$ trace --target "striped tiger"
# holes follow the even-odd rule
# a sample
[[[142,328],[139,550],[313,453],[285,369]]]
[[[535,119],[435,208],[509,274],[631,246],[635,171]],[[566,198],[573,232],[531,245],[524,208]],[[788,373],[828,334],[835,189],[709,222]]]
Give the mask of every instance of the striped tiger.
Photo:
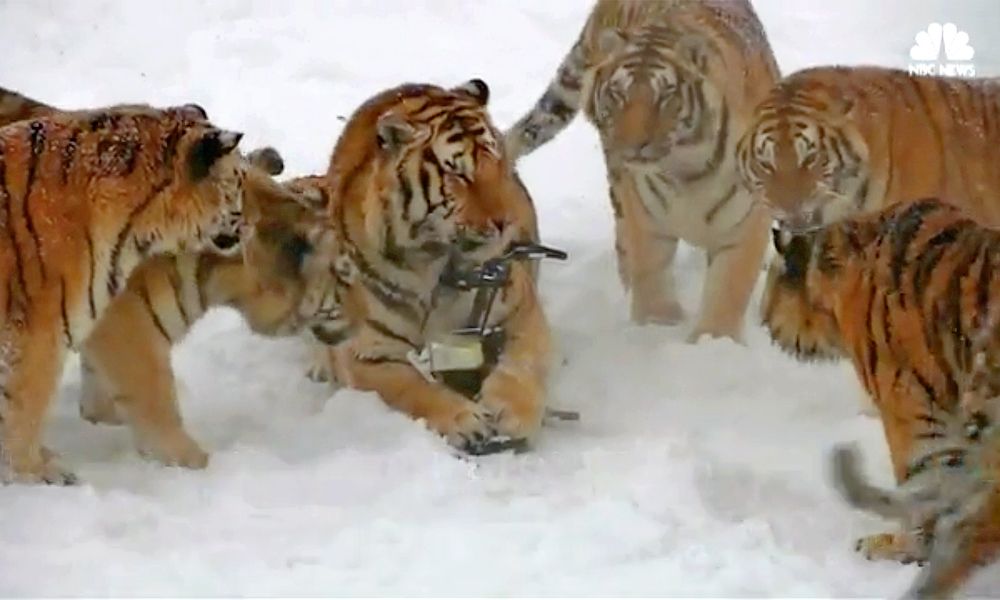
[[[896,204],[874,213],[854,215],[808,232],[777,231],[774,239],[777,255],[768,272],[768,282],[762,302],[766,326],[777,345],[803,360],[819,352],[827,356],[849,356],[862,383],[880,412],[901,500],[926,488],[928,476],[913,480],[926,469],[958,468],[964,472],[937,481],[973,481],[948,490],[969,501],[972,509],[979,501],[961,491],[978,489],[973,480],[985,476],[978,458],[963,467],[965,442],[961,433],[976,405],[968,400],[968,392],[988,399],[1000,395],[1000,379],[977,377],[976,362],[987,356],[989,374],[1000,372],[1000,335],[997,300],[1000,289],[1000,231],[980,225],[964,211],[939,198]],[[975,525],[976,535],[971,546],[962,546],[961,567],[949,567],[947,580],[954,584],[1000,549],[1000,494],[991,479],[988,512]],[[927,532],[937,532],[933,523],[919,523],[921,531],[874,535],[859,540],[857,548],[870,559],[924,560],[927,556]],[[874,510],[872,495],[841,472],[840,485],[852,503]],[[996,454],[996,436],[985,452]],[[948,499],[924,497],[933,506]],[[990,470],[1000,467],[993,456]],[[941,527],[950,530],[955,523],[949,521]],[[932,560],[938,550],[930,548]]]
[[[1000,172],[995,168],[1000,161],[1000,79],[968,79],[909,75],[906,71],[876,67],[817,67],[796,72],[782,79],[758,107],[750,129],[740,141],[737,152],[741,177],[757,198],[770,207],[786,228],[802,229],[831,222],[848,214],[877,211],[894,203],[932,196],[960,205],[979,221],[1000,226]]]
[[[564,129],[580,109],[600,133],[614,214],[618,270],[623,286],[631,292],[631,319],[638,323],[677,324],[685,317],[673,284],[672,265],[680,239],[705,250],[708,262],[699,318],[688,339],[693,342],[705,334],[742,340],[745,314],[767,245],[769,214],[754,204],[739,179],[735,163],[735,144],[750,122],[753,109],[778,78],[778,69],[763,28],[748,0],[599,0],[550,84],[535,106],[506,133],[506,144],[513,159],[529,154]]]
[[[213,249],[224,254],[238,251],[243,219],[241,211],[245,175],[244,161],[235,150],[242,134],[224,131],[211,124],[202,108],[192,105],[161,109],[135,105],[51,115],[14,122],[0,128],[0,234],[0,308],[4,317],[0,337],[0,477],[3,481],[70,483],[76,478],[39,442],[45,415],[54,393],[67,349],[79,347],[112,299],[122,290],[130,273],[144,258],[165,251]]]
[[[148,259],[133,272],[124,290],[113,300],[81,348],[82,384],[79,404],[82,417],[94,423],[129,424],[141,452],[168,465],[202,469],[208,463],[208,455],[183,428],[170,361],[172,347],[182,340],[194,323],[212,307],[227,306],[239,311],[254,333],[269,336],[290,336],[313,327],[334,328],[335,335],[343,335],[335,279],[329,273],[337,254],[328,222],[326,192],[314,178],[303,177],[284,182],[285,194],[275,194],[273,189],[247,186],[245,204],[250,232],[243,241],[243,256],[222,257],[209,252],[162,255]],[[282,157],[269,147],[250,152],[249,163],[275,176],[283,169]]]
[[[447,268],[481,262],[504,252],[511,242],[536,236],[536,218],[531,198],[516,175],[486,108],[490,90],[485,82],[475,78],[451,90],[428,84],[406,84],[376,94],[353,112],[335,147],[326,177],[336,237],[355,270],[356,282],[344,296],[344,310],[358,327],[352,338],[331,350],[331,370],[342,384],[377,392],[388,405],[421,420],[459,449],[476,453],[488,450],[498,436],[530,441],[540,428],[545,400],[545,383],[550,357],[550,334],[528,266],[514,263],[510,279],[495,301],[488,325],[504,327],[506,340],[489,359],[477,402],[419,370],[408,358],[434,341],[446,340],[453,331],[468,325],[474,294],[445,287],[438,282]]]

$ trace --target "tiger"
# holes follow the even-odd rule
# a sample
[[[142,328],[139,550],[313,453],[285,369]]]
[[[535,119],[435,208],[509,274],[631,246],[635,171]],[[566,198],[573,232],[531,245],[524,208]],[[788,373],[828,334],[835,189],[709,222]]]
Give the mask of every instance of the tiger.
[[[482,79],[472,79],[451,89],[428,83],[408,83],[376,93],[353,112],[334,148],[325,178],[331,202],[329,214],[343,255],[352,267],[345,279],[344,314],[355,325],[350,340],[327,339],[330,371],[342,386],[376,392],[387,405],[419,420],[458,450],[474,454],[497,451],[507,441],[528,444],[536,438],[542,421],[551,351],[551,335],[530,267],[520,261],[511,264],[510,277],[495,300],[486,325],[503,328],[504,342],[483,348],[486,362],[478,390],[462,388],[421,369],[414,356],[433,342],[451,343],[451,333],[469,324],[475,292],[455,290],[439,282],[445,273],[479,264],[504,252],[511,244],[532,239],[538,234],[534,203],[507,156],[500,135],[487,110],[490,89]]]
[[[505,143],[513,160],[531,153],[561,132],[581,109],[600,135],[615,223],[615,247],[619,278],[630,299],[630,320],[640,324],[678,325],[686,318],[675,289],[672,265],[680,239],[705,251],[707,260],[699,317],[687,340],[693,343],[705,335],[742,341],[745,315],[766,252],[770,217],[741,184],[735,164],[735,144],[749,124],[753,109],[778,79],[778,68],[763,27],[748,0],[600,0],[593,6],[581,33],[535,106],[505,132]]]
[[[95,424],[130,424],[140,452],[166,465],[200,469],[208,464],[209,456],[183,427],[170,360],[172,346],[180,342],[192,326],[212,307],[228,306],[239,311],[253,332],[265,336],[291,336],[315,327],[332,329],[337,336],[350,325],[341,319],[337,285],[330,271],[338,254],[326,214],[328,201],[324,189],[315,178],[300,177],[282,183],[288,194],[278,195],[271,189],[248,185],[244,200],[251,233],[245,236],[242,256],[220,256],[211,252],[189,252],[148,258],[132,274],[123,290],[110,304],[81,348],[82,385],[79,400],[80,416]],[[284,165],[275,149],[264,147],[248,154],[249,163],[271,175],[280,175]]]
[[[935,476],[939,482],[971,478],[965,487],[945,486],[969,502],[970,515],[978,504],[975,494],[964,496],[958,490],[979,490],[974,480],[986,475],[969,465],[982,464],[982,460],[952,461],[965,427],[968,410],[967,390],[989,399],[1000,394],[1000,378],[976,376],[979,356],[989,357],[988,373],[1000,373],[1000,311],[996,299],[1000,289],[1000,231],[981,224],[952,202],[932,197],[892,205],[877,212],[852,215],[806,232],[775,229],[776,258],[769,266],[763,298],[764,324],[777,346],[800,360],[850,358],[860,381],[880,412],[899,495],[927,502],[930,511],[942,499],[921,495],[926,486],[922,471],[959,468],[961,475]],[[874,535],[860,539],[855,547],[869,559],[924,560],[936,530],[932,524],[921,523],[921,530]],[[993,554],[1000,541],[1000,498],[991,476],[987,517],[976,521],[974,544],[962,551],[961,567],[949,568],[946,580],[954,582]],[[842,476],[854,464],[849,462],[839,478],[853,503],[870,508],[882,500]],[[981,436],[990,439],[987,452],[973,452],[977,456],[989,456],[998,449],[996,436]],[[883,506],[883,514],[901,511]],[[948,521],[942,527],[946,530],[956,523]],[[843,467],[844,454],[835,457]]]
[[[756,109],[752,124],[738,144],[738,165],[744,185],[751,189],[756,200],[768,206],[786,229],[804,229],[832,222],[850,214],[876,211],[895,203],[933,196],[958,204],[981,222],[1000,226],[1000,205],[995,192],[1000,186],[1000,175],[994,166],[1000,162],[1000,79],[971,79],[913,75],[901,70],[871,66],[843,67],[828,66],[804,69],[782,78]]]
[[[189,104],[161,109],[143,105],[120,105],[96,110],[59,113],[13,122],[0,128],[0,273],[5,283],[0,288],[0,310],[3,315],[0,344],[0,478],[6,482],[69,484],[77,480],[40,441],[46,412],[54,394],[68,349],[78,349],[113,298],[122,290],[131,271],[145,258],[159,253],[208,249],[223,254],[237,253],[244,222],[242,207],[246,163],[236,150],[242,134],[213,126],[201,106]]]
[[[58,109],[9,89],[0,87],[0,127],[7,125],[14,122],[49,115],[58,111]]]

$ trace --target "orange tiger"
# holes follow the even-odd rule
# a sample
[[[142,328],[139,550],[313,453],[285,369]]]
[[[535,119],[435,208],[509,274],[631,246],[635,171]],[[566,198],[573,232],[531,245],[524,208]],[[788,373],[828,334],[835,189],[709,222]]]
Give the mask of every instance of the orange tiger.
[[[327,175],[332,221],[355,278],[344,298],[344,311],[357,325],[356,334],[333,351],[331,370],[342,384],[378,392],[387,404],[421,420],[457,447],[476,453],[491,450],[498,436],[530,441],[540,428],[545,400],[545,382],[550,360],[550,335],[530,269],[521,262],[512,265],[511,279],[498,296],[488,325],[504,327],[505,342],[485,349],[488,370],[475,401],[415,367],[411,356],[434,341],[447,341],[454,330],[468,326],[475,292],[461,292],[438,283],[448,268],[481,262],[501,254],[513,241],[533,238],[537,224],[531,198],[517,177],[486,107],[490,88],[477,78],[451,90],[428,84],[407,84],[384,91],[367,100],[350,118],[334,150]]]
[[[1000,163],[1000,79],[967,79],[908,75],[905,71],[875,67],[816,67],[785,76],[757,108],[753,123],[738,145],[738,163],[744,183],[789,228],[802,229],[831,222],[848,214],[876,211],[894,203],[933,196],[961,206],[981,222],[1000,225],[1000,173],[995,166]]]
[[[209,248],[225,253],[238,251],[243,218],[241,212],[245,172],[243,159],[235,150],[242,134],[223,131],[212,125],[200,106],[187,105],[163,110],[144,106],[120,106],[99,110],[57,114],[16,122],[0,128],[0,273],[5,284],[0,287],[0,310],[4,316],[0,337],[0,395],[3,399],[0,428],[1,478],[6,481],[69,483],[76,479],[40,443],[41,431],[67,349],[79,347],[112,299],[122,290],[131,271],[146,257],[163,252]]]
[[[807,233],[775,232],[776,259],[770,266],[763,303],[764,322],[776,344],[799,358],[849,356],[861,381],[880,411],[896,479],[900,486],[899,497],[873,490],[859,476],[850,454],[841,449],[836,456],[838,484],[852,504],[908,520],[908,528],[898,533],[870,536],[859,541],[857,548],[870,558],[892,558],[906,561],[932,559],[931,575],[917,587],[933,595],[955,588],[978,565],[992,559],[1000,545],[1000,492],[995,478],[1000,472],[1000,436],[982,434],[995,417],[979,422],[974,433],[967,429],[968,390],[988,399],[1000,395],[1000,379],[982,378],[971,388],[978,355],[989,357],[990,373],[1000,367],[1000,311],[997,307],[1000,276],[1000,230],[983,227],[955,206],[938,199],[926,199],[891,206],[873,214],[849,217]],[[926,504],[906,508],[903,496]],[[936,549],[929,543],[943,536],[949,539]],[[973,447],[990,439],[986,448]],[[947,549],[958,538],[958,548]],[[936,524],[937,516],[949,518]]]
[[[285,183],[281,195],[269,186],[247,185],[244,199],[250,232],[243,241],[244,255],[227,257],[208,252],[161,255],[147,259],[132,273],[125,290],[112,301],[82,347],[83,386],[80,401],[80,414],[90,422],[111,424],[130,423],[140,450],[166,464],[202,469],[209,457],[183,428],[170,361],[172,346],[181,341],[193,324],[211,307],[228,306],[238,310],[255,333],[270,336],[287,336],[316,327],[322,328],[321,337],[346,336],[349,324],[341,320],[338,287],[330,271],[338,254],[328,222],[326,193],[315,178],[298,178]],[[249,153],[250,163],[276,176],[284,168],[280,156],[273,149],[265,148]]]
[[[769,214],[756,205],[740,181],[735,162],[735,144],[749,125],[754,108],[779,77],[777,66],[761,23],[748,0],[599,0],[594,6],[581,33],[537,104],[506,133],[506,144],[515,159],[535,151],[565,128],[581,108],[599,133],[604,154],[614,215],[618,269],[624,288],[631,291],[631,317],[634,322],[676,324],[684,318],[675,290],[672,265],[680,239],[706,251],[708,261],[698,321],[688,339],[694,342],[704,334],[742,339],[745,314],[767,245]]]

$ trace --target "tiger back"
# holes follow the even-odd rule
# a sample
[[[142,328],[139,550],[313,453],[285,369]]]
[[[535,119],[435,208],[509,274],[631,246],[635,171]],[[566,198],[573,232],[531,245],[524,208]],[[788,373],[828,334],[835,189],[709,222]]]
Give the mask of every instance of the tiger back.
[[[512,242],[531,239],[537,227],[532,200],[518,178],[486,109],[490,89],[482,80],[472,80],[450,89],[428,84],[407,84],[376,94],[352,114],[335,147],[327,175],[333,223],[344,252],[356,269],[356,279],[344,301],[358,327],[353,337],[332,350],[331,372],[345,385],[378,392],[387,404],[425,422],[455,446],[474,453],[489,451],[501,435],[521,441],[530,439],[540,430],[551,336],[539,302],[531,270],[521,262],[512,265],[511,278],[494,303],[487,325],[504,327],[506,341],[498,346],[476,402],[420,368],[413,358],[432,342],[448,342],[453,332],[468,325],[476,293],[453,289],[439,283],[446,270],[466,268],[502,254]]]
[[[1000,352],[1000,310],[997,301],[1000,291],[1000,231],[980,225],[966,213],[939,199],[925,199],[907,204],[897,204],[876,213],[849,217],[808,233],[787,234],[776,236],[777,260],[770,266],[768,287],[761,302],[766,314],[781,316],[776,320],[764,320],[776,344],[799,358],[809,358],[809,348],[822,348],[828,355],[849,357],[861,382],[880,411],[894,473],[902,495],[909,489],[926,489],[925,470],[958,469],[959,489],[974,490],[991,469],[979,469],[966,443],[956,443],[956,430],[961,433],[965,418],[964,393],[975,380],[976,356],[989,356],[993,370]],[[980,513],[975,497],[960,493],[954,502],[969,500],[972,506],[961,514],[977,517],[972,542],[963,544],[951,584],[963,579],[974,567],[993,555],[1000,541],[1000,495],[992,482],[987,513]],[[926,559],[928,534],[936,524],[909,520],[912,529],[860,539],[858,549],[870,558],[889,558],[906,561]],[[854,504],[873,510],[905,512],[899,500],[890,500],[855,483]],[[985,386],[976,384],[986,398],[1000,396],[1000,380]],[[812,346],[803,345],[800,330],[807,331]],[[955,480],[931,476],[931,483]],[[771,309],[779,303],[783,311]]]
[[[742,179],[760,201],[770,206],[786,227],[801,229],[828,223],[851,214],[876,211],[893,204],[934,196],[956,204],[985,224],[1000,225],[1000,174],[994,166],[1000,161],[1000,80],[913,76],[904,71],[877,67],[816,67],[794,73],[781,80],[756,110],[752,126],[740,142],[738,154]]]
[[[346,325],[339,312],[338,289],[331,273],[338,250],[326,217],[327,197],[317,179],[303,177],[284,182],[281,195],[270,185],[248,185],[245,198],[250,232],[244,239],[242,256],[220,256],[210,252],[161,255],[146,260],[132,274],[125,289],[110,305],[84,344],[81,354],[83,382],[80,399],[80,414],[92,423],[129,424],[140,452],[167,464],[203,469],[209,456],[184,429],[177,399],[175,379],[171,365],[171,350],[209,309],[226,305],[240,312],[253,333],[268,336],[290,336],[314,327],[333,328],[339,336]],[[249,163],[271,175],[278,175],[284,164],[275,150],[265,147],[248,154]]]
[[[768,214],[755,206],[739,180],[735,162],[735,144],[749,124],[754,107],[778,78],[778,69],[761,23],[747,1],[647,0],[600,0],[595,4],[579,36],[536,106],[506,132],[506,144],[514,158],[529,154],[556,136],[581,109],[600,135],[615,222],[616,249],[620,279],[631,296],[631,318],[638,323],[677,324],[685,318],[675,288],[671,267],[680,239],[706,251],[709,265],[702,291],[701,313],[688,339],[694,341],[704,334],[741,339],[745,312],[767,241]]]
[[[201,107],[188,105],[166,109],[132,106],[58,114],[18,121],[0,128],[0,272],[5,283],[0,289],[0,306],[4,324],[0,334],[3,361],[0,383],[4,405],[0,434],[3,480],[71,482],[75,477],[55,463],[50,452],[39,445],[40,431],[68,348],[76,348],[84,340],[112,298],[122,290],[132,269],[152,254],[183,249],[209,249],[225,254],[237,250],[242,223],[243,165],[234,151],[241,136],[212,126]]]
[[[35,100],[12,90],[0,87],[0,128],[14,122],[48,115],[58,111],[58,109]]]

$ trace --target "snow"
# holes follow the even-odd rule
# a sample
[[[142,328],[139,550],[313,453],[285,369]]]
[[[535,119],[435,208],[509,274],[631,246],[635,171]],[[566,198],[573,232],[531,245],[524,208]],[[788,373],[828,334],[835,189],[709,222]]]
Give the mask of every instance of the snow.
[[[611,217],[596,134],[579,119],[557,139],[523,161],[521,171],[538,204],[545,242],[570,251],[570,262],[545,264],[541,292],[561,353],[551,381],[551,406],[581,411],[583,421],[548,426],[533,453],[457,459],[443,442],[369,393],[331,390],[304,378],[305,349],[296,341],[255,338],[232,310],[213,310],[174,353],[186,426],[213,456],[207,471],[195,472],[161,467],[138,458],[124,429],[92,426],[77,417],[78,364],[71,359],[47,428],[47,441],[86,482],[76,487],[10,486],[0,489],[0,596],[245,595],[449,595],[896,596],[910,583],[917,567],[864,561],[851,550],[856,536],[883,530],[884,523],[846,508],[826,482],[826,453],[835,442],[859,440],[867,456],[866,468],[881,483],[891,479],[879,421],[863,414],[862,393],[848,365],[801,365],[772,348],[756,317],[759,288],[750,309],[746,347],[723,341],[683,342],[689,326],[640,328],[629,324],[614,265]],[[8,0],[0,2],[1,84],[67,108],[130,101],[164,104],[198,101],[219,124],[246,132],[245,148],[271,143],[283,152],[290,175],[323,171],[345,115],[372,93],[405,80],[451,84],[483,76],[493,89],[491,107],[498,124],[509,125],[536,100],[578,32],[590,3],[583,0],[240,0],[187,0],[158,5],[122,0]],[[784,71],[830,62],[906,65],[914,34],[933,20],[951,20],[969,32],[979,75],[1000,75],[1000,46],[987,47],[1000,22],[994,1],[757,0],[757,7]],[[676,264],[685,306],[694,313],[703,271],[703,256],[684,247]],[[1000,583],[996,568],[978,577],[967,593],[983,595]]]

